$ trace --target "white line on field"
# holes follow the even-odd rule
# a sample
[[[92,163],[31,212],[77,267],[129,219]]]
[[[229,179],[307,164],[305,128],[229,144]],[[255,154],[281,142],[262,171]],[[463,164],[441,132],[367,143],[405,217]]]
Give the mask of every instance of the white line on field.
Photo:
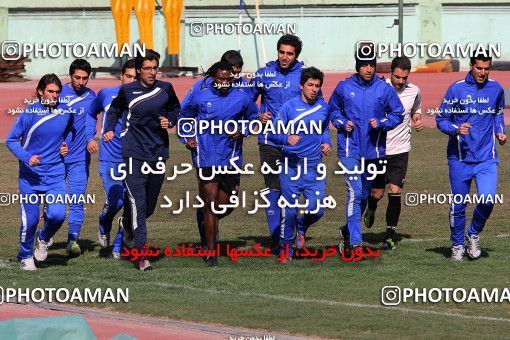
[[[405,239],[407,238],[402,239],[399,243],[417,243],[421,242],[440,241],[446,241],[450,239],[445,237],[443,238],[433,238],[421,239],[415,238]],[[510,237],[510,234],[502,234],[495,236],[495,238],[506,238]],[[489,238],[494,238],[492,237],[486,237]]]
[[[311,299],[294,297],[282,295],[275,295],[259,293],[239,292],[235,292],[223,289],[208,288],[208,289],[176,284],[153,282],[149,284],[169,288],[184,289],[186,290],[212,294],[224,294],[237,295],[249,297],[270,299],[291,302],[297,302],[349,307],[375,309],[382,309],[390,311],[397,310],[402,312],[453,317],[475,320],[494,321],[510,322],[510,319],[504,318],[482,316],[474,315],[475,316],[456,313],[445,312],[426,309],[426,310],[401,307],[392,307],[380,305],[365,304],[350,302],[345,302],[332,300],[318,299]]]

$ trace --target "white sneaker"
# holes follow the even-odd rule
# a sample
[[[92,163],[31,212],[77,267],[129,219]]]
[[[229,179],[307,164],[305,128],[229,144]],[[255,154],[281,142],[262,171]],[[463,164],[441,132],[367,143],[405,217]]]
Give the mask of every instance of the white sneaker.
[[[106,234],[102,234],[101,231],[98,230],[98,235],[97,233],[98,238],[98,242],[101,248],[105,248],[109,246],[109,242],[108,238]]]
[[[48,242],[46,242],[37,237],[37,241],[35,250],[34,255],[36,260],[39,261],[45,261],[47,257],[48,253],[48,248],[52,245],[53,241],[51,238]]]
[[[20,268],[21,270],[34,271],[36,270],[36,268],[33,257],[29,257],[29,258],[21,260],[20,264]]]
[[[465,249],[463,245],[456,245],[458,246],[453,246],[452,249],[451,260],[460,261],[464,260],[463,259],[463,256],[465,252]]]
[[[121,257],[120,252],[118,252],[112,251],[112,258],[117,260],[120,259],[121,259]]]
[[[468,247],[467,248],[467,255],[472,259],[478,259],[481,255],[481,250],[479,242],[479,235],[470,235],[472,236],[467,236]]]

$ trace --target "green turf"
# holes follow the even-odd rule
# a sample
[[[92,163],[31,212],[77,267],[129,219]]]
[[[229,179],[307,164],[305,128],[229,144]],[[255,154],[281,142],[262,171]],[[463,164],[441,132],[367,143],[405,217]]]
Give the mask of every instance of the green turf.
[[[510,287],[510,250],[508,234],[508,200],[496,206],[481,239],[483,256],[480,260],[453,263],[448,260],[449,248],[448,205],[425,205],[403,208],[398,231],[402,239],[396,251],[382,253],[378,261],[366,261],[359,263],[345,263],[337,256],[322,262],[298,260],[287,266],[278,265],[274,258],[245,258],[234,264],[226,257],[220,258],[220,268],[209,269],[200,258],[161,258],[153,263],[155,270],[144,273],[137,272],[130,262],[99,258],[99,247],[96,241],[97,220],[104,196],[94,159],[88,193],[96,193],[96,205],[88,205],[81,243],[84,253],[81,257],[67,260],[64,255],[67,223],[56,236],[56,245],[51,248],[47,265],[34,273],[20,272],[15,257],[18,250],[19,216],[18,206],[0,207],[3,222],[0,231],[0,287],[130,287],[130,302],[126,304],[104,304],[97,307],[178,319],[270,330],[276,332],[332,337],[424,337],[459,338],[468,337],[498,338],[507,336],[510,328],[510,304],[444,303],[437,304],[407,303],[400,306],[412,310],[381,309],[381,287],[388,285],[414,288],[453,287]],[[445,149],[448,138],[431,128],[421,133],[413,133],[413,145],[405,191],[421,193],[450,193]],[[340,203],[337,209],[327,211],[323,219],[309,230],[308,245],[314,248],[323,248],[339,242],[338,228],[345,220],[344,205],[347,190],[342,177],[333,173],[336,156],[327,157],[328,173],[328,192]],[[176,217],[170,209],[159,209],[149,221],[149,242],[153,245],[174,247],[183,242],[197,242],[194,210],[189,209]],[[221,221],[221,240],[236,246],[250,246],[257,242],[268,243],[264,212],[251,215],[240,209]],[[15,193],[17,189],[17,162],[3,144],[0,148],[2,192]],[[163,185],[162,193],[173,199],[182,198],[186,189],[196,194],[196,180],[191,172]],[[385,203],[381,203],[377,213],[375,226],[369,230],[363,227],[364,239],[379,247],[383,231]],[[508,151],[500,147],[499,193],[507,194],[509,190]],[[189,152],[172,137],[169,166],[190,161]],[[245,142],[245,162],[259,164],[256,140],[252,137]],[[251,178],[243,175],[241,187],[248,192],[261,189],[263,185],[262,175]],[[472,317],[419,313],[415,310],[456,313]],[[488,320],[479,317],[499,318],[504,320]],[[470,206],[468,216],[473,212]]]

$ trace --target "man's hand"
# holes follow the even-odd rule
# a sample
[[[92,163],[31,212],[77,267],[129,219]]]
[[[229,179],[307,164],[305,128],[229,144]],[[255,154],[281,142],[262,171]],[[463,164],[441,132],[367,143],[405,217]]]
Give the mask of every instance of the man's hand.
[[[419,132],[422,131],[424,126],[423,125],[422,119],[422,115],[418,113],[416,113],[412,116],[412,120],[414,124],[415,131]]]
[[[29,161],[29,165],[32,167],[39,165],[40,165],[40,160],[38,159],[42,156],[40,155],[34,155],[30,157]]]
[[[327,156],[331,153],[331,149],[332,150],[330,145],[328,144],[321,144],[321,148],[322,152],[325,156]]]
[[[376,129],[378,126],[378,122],[375,118],[371,118],[373,119],[370,119],[370,124],[372,128]]]
[[[238,140],[242,138],[244,136],[240,133],[242,132],[237,131],[236,132],[232,134],[228,134],[228,137],[234,140]]]
[[[501,133],[497,133],[496,136],[498,140],[500,145],[504,145],[505,144],[507,140],[507,136],[505,134]]]
[[[99,149],[99,144],[94,140],[90,140],[87,145],[87,151],[91,154],[92,154],[96,153]]]
[[[102,137],[105,142],[109,142],[109,141],[113,140],[114,136],[114,132],[112,131],[108,131],[102,136],[104,137]]]
[[[297,144],[301,138],[300,136],[296,135],[291,135],[289,136],[287,141],[290,146],[293,146]]]
[[[60,154],[65,157],[66,155],[67,157],[68,151],[68,147],[66,142],[63,142],[60,148]]]
[[[198,145],[197,141],[193,138],[192,139],[188,139],[185,146],[186,146],[187,149],[191,150],[196,149]]]
[[[469,129],[471,128],[471,124],[469,123],[463,123],[458,129],[457,133],[460,135],[468,135],[469,133]]]
[[[263,113],[259,113],[259,119],[264,125],[268,121],[272,119],[271,113],[270,112],[267,112]]]
[[[170,128],[169,127],[169,120],[165,117],[161,116],[159,117],[160,123],[161,128],[166,129]]]
[[[345,126],[345,130],[348,132],[350,132],[354,129],[354,125],[353,122],[349,120],[347,123],[346,128]]]

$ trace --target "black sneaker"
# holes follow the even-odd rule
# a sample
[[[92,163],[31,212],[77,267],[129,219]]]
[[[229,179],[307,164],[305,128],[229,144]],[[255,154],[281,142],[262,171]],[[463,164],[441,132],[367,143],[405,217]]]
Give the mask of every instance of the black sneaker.
[[[218,261],[216,256],[207,256],[205,260],[206,263],[208,267],[218,267]]]

